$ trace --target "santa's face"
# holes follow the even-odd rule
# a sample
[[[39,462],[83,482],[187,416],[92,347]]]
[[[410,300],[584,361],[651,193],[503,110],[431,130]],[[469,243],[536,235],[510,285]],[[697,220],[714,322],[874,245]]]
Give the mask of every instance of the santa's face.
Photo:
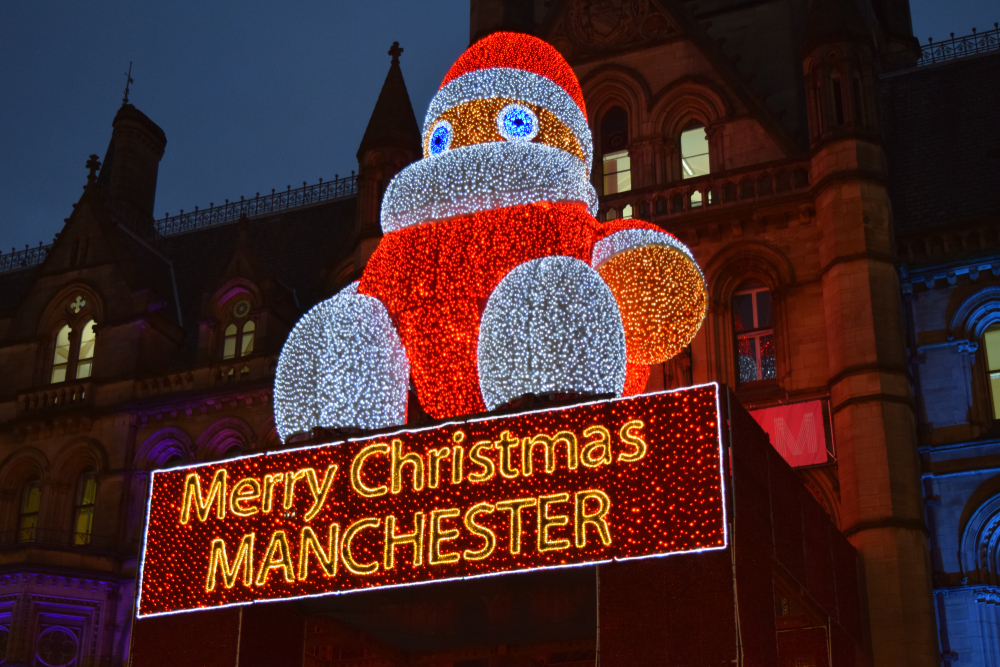
[[[583,203],[596,214],[597,195],[590,181],[593,148],[590,130],[580,103],[550,78],[514,67],[485,67],[447,79],[432,100],[424,121],[423,159],[407,167],[395,177],[386,190],[381,215],[383,231],[388,233],[405,227],[495,209],[547,201]],[[571,69],[565,68],[576,83]]]

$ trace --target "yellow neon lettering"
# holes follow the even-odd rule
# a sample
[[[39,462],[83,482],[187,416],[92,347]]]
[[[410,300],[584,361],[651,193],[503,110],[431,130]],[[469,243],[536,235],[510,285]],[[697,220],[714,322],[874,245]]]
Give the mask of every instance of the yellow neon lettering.
[[[301,533],[298,576],[298,580],[307,580],[309,573],[309,551],[313,552],[326,577],[332,577],[336,575],[338,558],[339,536],[339,524],[333,523],[329,526],[328,539],[328,547],[324,549],[312,527],[308,526],[303,527]]]
[[[255,507],[244,507],[242,503],[258,499],[261,491],[259,482],[253,478],[247,478],[239,481],[233,488],[230,494],[229,505],[229,511],[236,516],[245,517],[251,516],[259,512],[259,508]]]
[[[370,563],[364,564],[357,562],[352,551],[352,542],[357,533],[363,530],[378,528],[381,523],[380,518],[363,518],[350,525],[344,532],[340,551],[342,560],[349,571],[355,574],[362,575],[367,575],[376,572],[378,568],[378,562],[374,561]]]
[[[181,510],[180,524],[188,524],[192,505],[194,503],[199,521],[206,522],[211,512],[211,506],[216,503],[216,518],[222,521],[225,517],[226,501],[227,496],[226,489],[226,469],[219,469],[215,473],[206,498],[202,497],[200,478],[196,472],[192,472],[186,475]]]
[[[414,491],[421,491],[424,485],[424,461],[419,454],[413,452],[402,454],[403,442],[399,439],[392,439],[392,465],[391,492],[396,495],[402,491],[402,470],[404,466],[409,465],[413,467],[413,473],[412,478]]]
[[[578,465],[578,443],[575,434],[569,431],[561,431],[550,437],[544,433],[534,436],[529,442],[526,438],[523,444],[522,461],[523,474],[528,477],[533,471],[533,451],[535,446],[540,444],[544,446],[545,462],[545,472],[551,474],[556,470],[556,445],[560,443],[565,444],[567,453],[567,467],[571,470],[575,470]]]
[[[422,566],[423,558],[424,529],[425,517],[423,512],[415,512],[414,517],[414,532],[400,535],[395,532],[396,521],[394,515],[386,516],[384,552],[384,570],[393,569],[395,549],[400,544],[413,544],[413,567]]]
[[[430,566],[458,562],[461,556],[459,552],[441,553],[441,543],[458,538],[460,534],[458,528],[443,530],[441,526],[441,520],[459,517],[461,513],[459,508],[433,510],[430,514],[430,544],[428,561]]]
[[[496,548],[496,534],[489,528],[475,522],[477,515],[484,513],[493,513],[496,509],[491,503],[481,502],[468,509],[464,518],[464,523],[468,531],[484,540],[484,546],[477,552],[467,548],[463,554],[464,558],[471,561],[482,560],[489,557]]]
[[[452,465],[451,470],[451,484],[460,484],[463,480],[464,448],[460,445],[454,445],[452,448],[452,454],[451,461]]]
[[[272,569],[282,569],[285,582],[294,582],[295,575],[285,531],[279,530],[274,532],[269,542],[265,556],[258,571],[255,583],[259,587],[265,584]]]
[[[621,452],[616,459],[620,462],[630,463],[639,461],[647,454],[647,446],[645,441],[639,436],[632,432],[644,428],[644,422],[640,420],[631,420],[623,425],[619,431],[619,436],[623,443],[632,447],[633,451],[629,453]]]
[[[585,548],[587,539],[586,532],[587,523],[595,527],[603,545],[608,546],[612,541],[610,531],[605,518],[611,507],[611,501],[607,494],[600,490],[593,489],[576,492],[575,497],[574,522],[574,539],[576,548]],[[588,514],[586,510],[586,503],[587,499],[597,499],[599,506],[597,511]]]
[[[570,539],[550,539],[548,533],[549,528],[567,525],[570,520],[569,515],[561,515],[549,516],[549,505],[560,503],[569,503],[569,492],[562,493],[540,496],[538,500],[538,522],[537,535],[538,551],[541,552],[565,549],[571,547]]]
[[[519,554],[521,549],[522,520],[521,515],[521,510],[530,507],[534,507],[538,504],[536,498],[522,498],[502,501],[495,504],[496,509],[508,511],[510,514],[510,534],[509,549],[511,554]]]
[[[284,473],[271,473],[264,476],[262,508],[262,513],[270,513],[273,506],[273,498],[275,485],[284,479]]]
[[[375,443],[365,447],[357,453],[352,463],[351,470],[351,480],[352,488],[360,495],[368,498],[381,496],[388,492],[388,486],[382,485],[375,487],[368,487],[364,485],[361,476],[362,467],[368,458],[377,454],[386,455],[390,454],[390,448],[388,444],[382,443]]]
[[[294,473],[290,471],[285,473],[285,480],[283,500],[283,508],[287,510],[291,509],[294,501],[294,487],[297,482],[302,479],[307,479],[310,472],[315,476],[315,471],[310,468],[297,470]]]
[[[588,468],[612,463],[611,438],[609,430],[603,426],[594,425],[585,429],[583,433],[586,438],[596,437],[595,439],[587,442],[581,448],[580,457],[581,463]]]
[[[513,449],[519,446],[520,442],[518,439],[513,437],[509,431],[506,430],[502,432],[499,440],[494,443],[494,447],[499,450],[500,468],[500,474],[507,479],[512,479],[518,476],[520,471],[513,464]]]
[[[439,449],[431,449],[427,451],[428,461],[428,488],[437,488],[439,482],[441,461],[451,456],[451,450],[447,447],[443,447]]]
[[[325,503],[338,469],[338,464],[332,464],[327,468],[322,485],[318,481],[315,470],[311,468],[308,469],[307,481],[313,498],[313,504],[309,511],[304,515],[304,520],[308,522],[312,520],[322,509]]]
[[[230,589],[234,586],[241,570],[242,570],[242,581],[245,586],[250,586],[252,582],[252,563],[254,539],[254,532],[244,535],[238,547],[231,568],[229,564],[224,539],[216,538],[212,541],[206,586],[206,590],[210,592],[215,589],[216,581],[216,570],[221,568],[225,588]]]
[[[496,468],[494,462],[489,458],[481,453],[483,449],[492,448],[493,444],[492,441],[482,441],[475,443],[470,450],[469,457],[470,461],[482,468],[482,472],[473,472],[468,477],[469,481],[473,483],[479,483],[488,481],[494,477],[496,473]]]

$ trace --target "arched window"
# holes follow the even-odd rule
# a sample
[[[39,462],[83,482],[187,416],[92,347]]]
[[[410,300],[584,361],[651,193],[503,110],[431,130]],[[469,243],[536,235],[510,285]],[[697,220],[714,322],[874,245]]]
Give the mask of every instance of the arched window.
[[[51,378],[51,383],[59,383],[66,380],[69,363],[71,341],[70,336],[71,328],[67,323],[59,331],[56,337]]]
[[[771,294],[767,287],[759,283],[753,282],[744,285],[733,297],[733,313],[736,338],[738,381],[744,383],[773,379],[776,377],[774,339],[772,324]]]
[[[238,330],[236,324],[228,324],[225,330],[223,349],[223,359],[233,359],[236,355],[237,334]]]
[[[90,544],[92,531],[97,485],[96,474],[93,470],[83,472],[78,479],[75,500],[73,526],[75,545],[85,545]]]
[[[255,331],[255,324],[252,320],[248,320],[243,324],[242,331],[242,339],[240,351],[240,356],[247,356],[253,352]]]
[[[697,177],[710,173],[709,146],[706,129],[703,124],[692,120],[685,127],[680,136],[680,144],[682,175],[684,179]],[[698,205],[701,206],[701,193],[698,192]]]
[[[36,538],[40,503],[41,487],[39,480],[35,478],[28,481],[23,488],[19,515],[18,530],[18,538],[20,542],[33,542]]]
[[[603,157],[603,195],[611,195],[631,190],[631,178],[630,157],[627,149],[628,143],[628,113],[620,107],[614,106],[604,116],[601,123],[601,149]]]
[[[81,334],[76,375],[77,379],[89,378],[92,373],[93,361],[96,336],[94,330],[95,322],[92,318],[84,326]]]
[[[990,390],[992,415],[993,419],[1000,419],[1000,325],[993,325],[983,335],[983,346]]]

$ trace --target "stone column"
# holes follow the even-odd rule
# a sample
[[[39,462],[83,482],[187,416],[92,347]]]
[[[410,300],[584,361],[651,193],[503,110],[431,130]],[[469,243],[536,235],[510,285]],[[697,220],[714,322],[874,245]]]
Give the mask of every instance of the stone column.
[[[894,265],[889,202],[883,181],[857,174],[885,173],[881,147],[852,137],[825,144],[813,155],[811,181],[817,184],[816,218],[820,231],[820,263],[828,343],[832,424],[838,451],[842,530],[863,558],[875,665],[938,665],[926,530],[920,491],[914,409],[910,392],[899,279]]]

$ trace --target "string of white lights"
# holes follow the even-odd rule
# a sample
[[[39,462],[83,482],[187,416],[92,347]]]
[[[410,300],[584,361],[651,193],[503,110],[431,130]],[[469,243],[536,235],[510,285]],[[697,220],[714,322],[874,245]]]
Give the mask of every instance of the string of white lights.
[[[381,207],[381,226],[385,234],[405,227],[477,212],[545,201],[556,202],[578,202],[586,204],[593,215],[597,212],[597,195],[589,180],[589,173],[582,160],[564,151],[548,145],[524,142],[492,142],[472,145],[446,151],[411,164],[393,178],[386,190]]]
[[[521,101],[543,107],[560,119],[578,139],[587,163],[586,168],[588,176],[592,165],[593,145],[591,132],[585,116],[580,108],[565,90],[548,78],[522,70],[506,68],[488,68],[467,73],[451,81],[436,93],[432,99],[425,118],[423,136],[425,137],[442,113],[460,104],[474,100],[502,97]]]
[[[296,325],[286,342],[279,358],[275,383],[275,413],[277,430],[283,442],[296,433],[307,433],[316,427],[376,429],[405,423],[410,368],[405,350],[385,307],[374,297],[357,294],[357,283],[353,283],[341,292],[311,309]]]
[[[527,393],[610,393],[621,397],[624,386],[626,370],[625,332],[614,295],[595,270],[576,258],[552,256],[526,262],[511,271],[492,292],[482,317],[478,345],[478,366],[481,392],[487,408],[491,410]]]

